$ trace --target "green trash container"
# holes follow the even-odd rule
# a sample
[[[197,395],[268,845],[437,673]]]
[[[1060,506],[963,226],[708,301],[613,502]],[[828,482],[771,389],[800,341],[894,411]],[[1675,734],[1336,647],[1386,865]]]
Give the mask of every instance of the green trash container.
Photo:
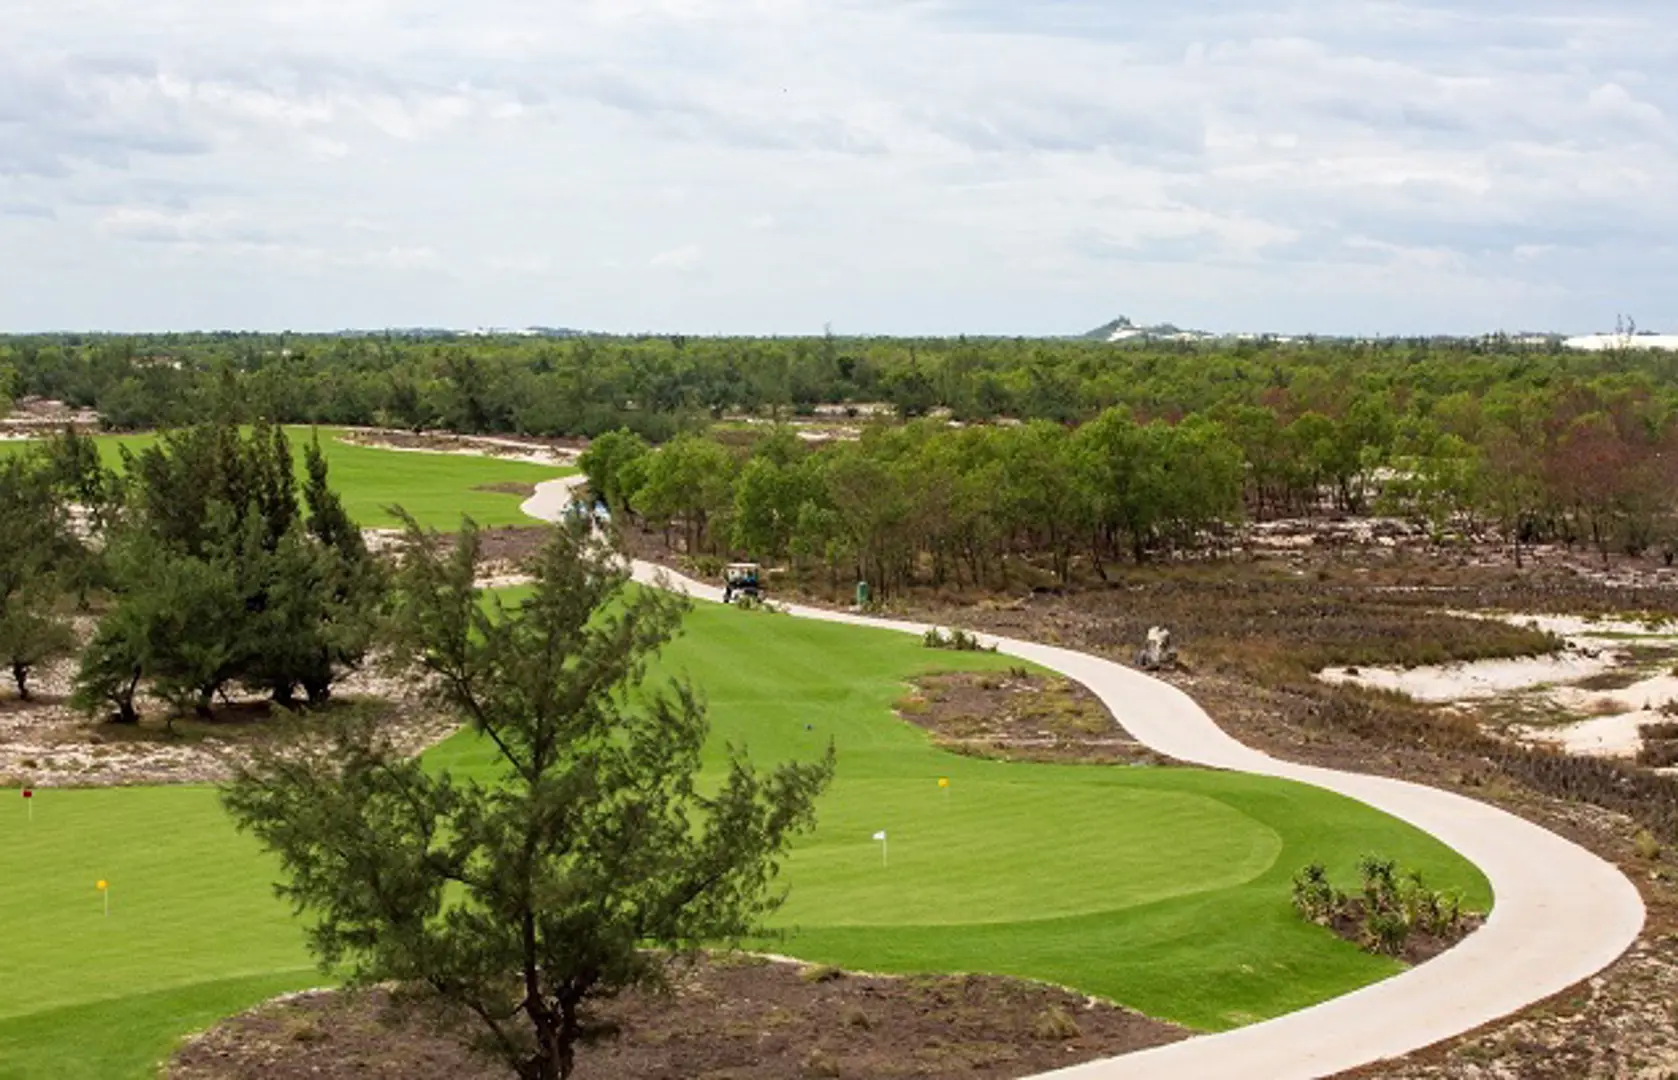
[[[870,587],[866,581],[858,581],[856,588],[856,607],[861,608],[868,606],[870,596]]]

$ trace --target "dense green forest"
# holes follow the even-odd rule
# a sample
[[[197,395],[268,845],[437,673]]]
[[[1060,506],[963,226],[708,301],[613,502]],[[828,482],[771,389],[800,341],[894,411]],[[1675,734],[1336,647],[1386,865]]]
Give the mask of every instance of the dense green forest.
[[[826,404],[886,402],[908,419],[944,408],[959,422],[1005,417],[1077,422],[1119,406],[1144,419],[1175,419],[1219,406],[1260,405],[1288,419],[1310,410],[1338,418],[1366,397],[1382,397],[1399,415],[1459,417],[1475,399],[1495,407],[1530,390],[1598,380],[1626,389],[1660,387],[1667,399],[1678,384],[1678,354],[1624,350],[1586,354],[1501,340],[1265,341],[1135,345],[1048,339],[703,338],[315,336],[197,335],[0,337],[0,394],[42,396],[98,409],[113,429],[140,429],[185,424],[204,415],[212,403],[236,401],[246,414],[286,422],[592,436],[624,426],[656,442],[729,412],[796,415]]]
[[[209,334],[133,338],[60,336],[0,339],[0,395],[39,395],[97,409],[110,428],[172,427],[212,414],[274,421],[596,438],[588,469],[597,492],[693,553],[742,554],[866,574],[886,589],[913,579],[984,583],[1007,575],[1010,556],[1029,552],[1065,579],[1075,563],[1093,568],[1215,546],[1234,522],[1329,512],[1399,514],[1444,536],[1486,534],[1514,544],[1556,540],[1601,551],[1678,553],[1673,507],[1678,487],[1678,353],[1625,349],[1588,353],[1500,340],[1266,341],[1129,345],[1045,339],[683,338],[316,337]],[[878,402],[891,408],[856,440],[814,449],[775,421]],[[744,414],[769,423],[745,429],[717,421]]]

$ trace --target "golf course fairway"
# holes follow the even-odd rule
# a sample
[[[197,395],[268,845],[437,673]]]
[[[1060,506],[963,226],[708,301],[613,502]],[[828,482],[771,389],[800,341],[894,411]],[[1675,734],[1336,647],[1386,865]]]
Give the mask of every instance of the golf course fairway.
[[[699,603],[653,674],[689,676],[708,698],[713,729],[706,766],[715,771],[731,742],[762,763],[819,756],[830,740],[838,750],[838,777],[820,804],[818,830],[798,844],[782,878],[791,893],[762,949],[855,969],[885,972],[993,972],[1056,982],[1206,1031],[1235,1027],[1334,997],[1400,970],[1294,915],[1288,880],[1301,865],[1320,860],[1349,888],[1357,858],[1371,852],[1394,858],[1483,911],[1492,901],[1483,875],[1444,845],[1398,820],[1330,792],[1284,781],[1198,769],[1004,763],[948,754],[890,710],[918,672],[1010,667],[1002,656],[934,651],[908,635]],[[277,865],[231,827],[209,786],[41,790],[27,803],[12,790],[0,793],[0,1079],[148,1077],[181,1037],[284,991],[331,982],[311,966],[300,923],[271,893]],[[518,497],[472,489],[551,478],[561,470],[490,459],[381,451],[338,443],[322,432],[345,503],[364,524],[389,524],[382,508],[402,502],[429,524],[451,528],[466,511],[489,523],[518,521]],[[491,760],[481,740],[462,732],[428,753],[431,764],[486,775]]]
[[[329,465],[330,483],[338,491],[350,516],[364,527],[383,528],[400,525],[388,508],[400,504],[424,526],[453,531],[464,513],[483,526],[536,525],[518,509],[524,497],[514,486],[560,477],[576,470],[515,460],[439,452],[400,452],[343,441],[344,431],[293,426],[286,429],[300,481],[303,476],[303,449],[317,432]],[[157,441],[152,434],[94,436],[105,463],[114,467],[120,466],[120,446],[136,451]],[[30,441],[0,441],[0,456],[30,446]],[[506,490],[485,490],[499,484]]]
[[[988,971],[1054,981],[1202,1029],[1217,1030],[1290,1011],[1382,978],[1399,968],[1298,919],[1288,903],[1288,878],[1312,859],[1346,871],[1367,851],[1395,857],[1484,909],[1490,898],[1479,872],[1425,834],[1355,802],[1310,787],[1234,774],[1189,769],[1009,764],[946,754],[889,711],[908,676],[927,670],[1006,666],[994,656],[932,652],[908,636],[699,604],[660,664],[665,674],[688,674],[707,693],[713,724],[711,764],[731,741],[762,762],[816,756],[831,738],[839,750],[839,776],[821,804],[819,830],[799,846],[786,871],[790,900],[775,920],[785,933],[763,947],[841,966],[880,971]],[[7,928],[0,993],[0,1077],[143,1077],[182,1035],[279,992],[330,981],[311,969],[299,925],[271,894],[274,866],[227,823],[209,787],[39,791],[32,823],[15,794],[0,822],[0,924]],[[489,759],[479,740],[461,733],[430,752],[436,766],[483,772]],[[97,880],[109,882],[112,914],[105,917]],[[888,833],[886,866],[873,834]]]

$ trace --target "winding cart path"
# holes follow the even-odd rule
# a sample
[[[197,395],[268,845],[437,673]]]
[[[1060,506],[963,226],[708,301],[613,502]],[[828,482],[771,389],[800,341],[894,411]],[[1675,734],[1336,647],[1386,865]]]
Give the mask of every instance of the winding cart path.
[[[1304,1010],[1244,1028],[1044,1074],[1060,1080],[1308,1080],[1416,1051],[1520,1010],[1597,973],[1624,953],[1641,931],[1646,911],[1634,886],[1616,867],[1570,841],[1498,808],[1425,785],[1290,763],[1256,751],[1228,736],[1188,695],[1146,674],[1095,656],[1027,641],[984,637],[1000,651],[1050,668],[1085,685],[1103,701],[1133,737],[1156,751],[1187,763],[1296,780],[1350,796],[1427,831],[1478,865],[1492,884],[1496,904],[1484,927],[1440,957],[1392,978]],[[543,482],[522,509],[533,517],[556,521],[581,477]],[[792,616],[922,634],[928,625],[792,605]],[[721,601],[721,589],[674,575],[655,564],[636,562],[635,580],[679,589],[700,600]]]

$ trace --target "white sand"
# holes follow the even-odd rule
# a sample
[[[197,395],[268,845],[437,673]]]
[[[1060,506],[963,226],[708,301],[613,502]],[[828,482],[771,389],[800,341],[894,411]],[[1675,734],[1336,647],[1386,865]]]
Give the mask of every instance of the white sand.
[[[1678,623],[1656,619],[1647,622],[1624,619],[1594,618],[1558,615],[1542,615],[1449,611],[1452,616],[1503,622],[1551,633],[1579,644],[1613,644],[1618,639],[1626,637],[1644,637],[1663,638],[1678,635]]]
[[[1615,706],[1622,712],[1633,713],[1657,711],[1664,705],[1678,699],[1678,677],[1664,673],[1644,679],[1624,688],[1599,691],[1570,686],[1556,688],[1550,695],[1555,702],[1567,708],[1603,712],[1608,704]]]
[[[1634,757],[1642,747],[1641,725],[1653,721],[1656,715],[1646,712],[1599,717],[1573,724],[1550,728],[1513,728],[1521,737],[1534,742],[1548,743],[1559,746],[1571,753],[1586,756],[1615,757]]]
[[[379,441],[376,436],[358,436],[342,440],[352,445],[398,453],[413,453],[452,456],[486,457],[501,460],[562,467],[573,465],[577,456],[574,452],[556,449],[534,449],[528,444],[486,437],[473,440],[481,446],[464,445],[445,448],[397,446]],[[484,448],[491,447],[518,447],[520,452],[506,453]]]
[[[1565,639],[1570,650],[1535,658],[1486,661],[1411,669],[1363,668],[1354,676],[1345,669],[1327,669],[1318,676],[1329,683],[1347,683],[1401,692],[1419,701],[1443,704],[1538,692],[1544,701],[1581,716],[1577,723],[1543,727],[1521,726],[1510,729],[1520,738],[1556,745],[1581,755],[1631,757],[1641,749],[1641,725],[1659,720],[1658,709],[1678,699],[1678,676],[1661,672],[1620,689],[1592,690],[1571,684],[1619,667],[1627,658],[1619,648],[1632,641],[1657,642],[1678,640],[1678,624],[1658,621],[1452,611],[1457,616],[1501,621],[1549,632]]]
[[[1564,653],[1532,658],[1502,659],[1405,669],[1357,667],[1355,676],[1346,668],[1326,669],[1318,675],[1325,682],[1356,685],[1400,692],[1422,702],[1441,703],[1488,698],[1586,678],[1613,668],[1616,658],[1611,654]]]

